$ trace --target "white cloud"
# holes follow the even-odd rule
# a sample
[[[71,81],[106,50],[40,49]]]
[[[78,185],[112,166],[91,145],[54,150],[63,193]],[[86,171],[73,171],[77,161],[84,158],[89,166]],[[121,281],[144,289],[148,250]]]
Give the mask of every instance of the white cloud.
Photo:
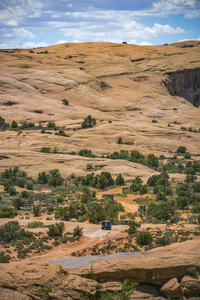
[[[33,42],[27,42],[23,44],[22,48],[31,48],[46,47],[50,45],[44,42],[35,43]]]
[[[64,35],[67,37],[73,36],[75,39],[82,40],[105,41],[110,41],[121,42],[125,40],[128,42],[133,40],[135,44],[137,39],[144,40],[148,39],[162,35],[173,34],[180,34],[184,33],[184,30],[178,27],[174,28],[168,25],[169,24],[164,25],[155,23],[153,27],[148,27],[141,23],[137,22],[133,20],[129,21],[126,19],[120,22],[116,23],[117,22],[98,23],[98,25],[91,25],[89,21],[84,23],[84,25],[80,26],[67,26],[67,28],[63,28]]]
[[[31,39],[35,38],[35,34],[34,34],[31,32],[23,28],[14,28],[13,31],[13,33],[12,33],[14,37],[25,38]]]
[[[146,46],[144,45],[148,46],[152,46],[152,43],[145,41],[139,43],[136,45],[143,45]]]
[[[167,16],[170,14],[174,15],[181,14],[185,15],[185,17],[190,18],[198,18],[200,14],[199,10],[197,10],[198,0],[159,0],[161,1],[154,2],[149,12],[155,13],[158,17],[158,15],[163,16]]]
[[[6,25],[9,26],[15,26],[15,28],[18,24],[16,20],[11,20],[7,22]]]
[[[56,43],[57,44],[67,43],[69,42],[65,40],[61,40]]]

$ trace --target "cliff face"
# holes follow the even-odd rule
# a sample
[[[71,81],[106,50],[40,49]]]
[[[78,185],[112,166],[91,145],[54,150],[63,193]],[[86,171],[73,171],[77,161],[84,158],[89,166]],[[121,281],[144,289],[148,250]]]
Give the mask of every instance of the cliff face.
[[[169,77],[165,82],[165,84],[169,91],[171,95],[176,95],[184,98],[190,102],[196,107],[200,107],[200,68],[197,68],[193,69],[187,69],[168,73]]]

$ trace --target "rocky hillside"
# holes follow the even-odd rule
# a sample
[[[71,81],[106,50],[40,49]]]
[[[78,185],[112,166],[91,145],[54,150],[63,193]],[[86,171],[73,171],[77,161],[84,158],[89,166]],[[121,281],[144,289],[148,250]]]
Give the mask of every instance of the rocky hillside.
[[[157,155],[171,156],[179,146],[185,145],[191,154],[200,154],[199,137],[200,120],[199,116],[200,78],[199,72],[200,66],[200,43],[193,41],[161,46],[142,46],[106,43],[63,44],[50,47],[27,50],[23,49],[5,50],[0,50],[0,90],[0,116],[11,124],[13,120],[17,122],[18,130],[0,132],[1,144],[0,155],[1,159],[0,172],[9,166],[22,166],[31,176],[37,176],[39,171],[47,171],[59,166],[61,173],[66,176],[72,173],[79,175],[85,174],[87,163],[93,163],[104,166],[104,170],[112,172],[115,177],[119,172],[118,168],[119,164],[121,173],[127,178],[134,176],[141,172],[136,164],[125,162],[118,162],[116,167],[111,160],[102,158],[115,151],[126,150],[137,150],[146,155],[150,153]],[[89,115],[96,119],[97,123],[94,127],[87,129],[81,129],[81,123]],[[82,149],[90,149],[98,158],[92,159],[70,154],[76,154]],[[20,131],[20,127],[24,122],[35,123],[35,128]],[[48,127],[48,122],[54,122],[57,128],[57,132]],[[50,147],[50,155],[39,151],[44,147]],[[124,144],[116,144],[120,136]],[[180,128],[192,128],[191,132]],[[64,104],[63,100],[67,100],[69,105]]]

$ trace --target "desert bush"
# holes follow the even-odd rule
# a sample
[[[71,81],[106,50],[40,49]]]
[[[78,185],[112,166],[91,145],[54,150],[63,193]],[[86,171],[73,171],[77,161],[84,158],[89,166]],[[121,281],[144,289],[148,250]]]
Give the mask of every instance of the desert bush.
[[[26,187],[28,190],[33,190],[33,182],[29,180],[28,182],[27,180]]]
[[[49,178],[48,183],[50,186],[54,186],[54,187],[62,185],[62,184],[64,180],[61,176],[61,174],[60,174],[58,169],[53,169],[55,170],[50,170],[49,173]]]
[[[50,153],[51,151],[50,152],[50,147],[42,147],[40,151],[41,152],[46,153]]]
[[[11,128],[17,128],[18,126],[17,122],[13,120],[11,124]]]
[[[137,233],[136,242],[137,240],[137,244],[142,245],[148,245],[152,243],[153,239],[153,238],[150,232],[146,231],[140,231]]]
[[[51,121],[51,122],[48,123],[47,126],[49,129],[55,129],[56,127],[55,123]]]
[[[48,226],[49,229],[47,233],[49,237],[50,235],[50,237],[57,236],[62,236],[62,235],[64,231],[64,222],[59,222],[61,223],[52,224]]]
[[[47,183],[49,179],[49,175],[47,174],[45,173],[47,172],[42,172],[38,174],[38,180],[37,178],[38,183],[43,184],[47,184]]]
[[[91,150],[85,149],[83,149],[79,151],[78,154],[78,155],[86,157],[90,157],[94,158],[97,156],[93,154],[92,154]]]
[[[199,275],[199,273],[196,268],[197,267],[189,267],[187,270],[187,275],[193,278],[198,279]]]
[[[67,99],[63,99],[62,102],[62,104],[66,105],[64,106],[69,106],[69,101]]]
[[[33,206],[33,211],[34,217],[36,217],[40,216],[41,210],[40,211],[40,206],[36,205]]]
[[[200,213],[200,204],[199,202],[196,206],[195,204],[191,210],[193,213]]]
[[[175,214],[175,205],[174,201],[169,201],[165,202],[162,202],[158,204],[151,203],[148,207],[147,213],[149,217],[150,216],[151,216],[159,220],[163,220],[166,221],[172,216]]]
[[[70,220],[69,209],[68,207],[59,207],[55,213],[55,217],[56,221],[57,219],[65,221],[69,221]]]
[[[104,208],[99,203],[95,202],[91,203],[90,202],[87,206],[88,210],[87,212],[88,218],[90,223],[98,224],[99,222],[104,220],[105,218],[106,212]]]
[[[129,225],[128,234],[131,235],[136,233],[138,228],[142,227],[141,226],[141,224],[137,222],[133,221],[131,221]]]
[[[124,179],[122,175],[120,174],[119,174],[116,179],[116,185],[124,185],[125,180]]]
[[[7,256],[3,255],[0,255],[0,263],[9,263],[10,260],[9,256],[5,255]]]
[[[95,124],[96,126],[96,119],[91,117],[91,115],[89,115],[83,120],[85,121],[83,121],[81,126],[83,127],[81,128],[92,128]]]
[[[78,236],[79,237],[83,236],[83,228],[78,226],[74,228],[73,231],[73,237],[74,237]]]
[[[40,221],[34,221],[30,223],[28,223],[27,227],[30,228],[43,228],[44,227],[44,223]]]
[[[184,146],[180,146],[178,147],[176,152],[179,154],[184,154],[186,152],[187,148]]]
[[[19,210],[19,208],[20,210],[23,205],[24,207],[25,201],[20,197],[16,197],[18,198],[14,198],[12,202],[12,204],[14,207],[15,208]]]
[[[18,212],[12,208],[10,207],[4,207],[0,209],[0,218],[13,218],[18,215]]]
[[[57,199],[57,203],[62,204],[64,201],[64,197],[62,196],[57,196],[56,201]]]
[[[165,246],[170,244],[171,242],[169,238],[165,236],[162,237],[158,238],[155,240],[155,242],[156,246],[160,247],[161,246]]]
[[[123,144],[123,141],[121,137],[119,137],[117,143],[118,144]]]
[[[86,214],[79,216],[78,221],[79,222],[85,222],[86,221],[88,217],[87,214]]]
[[[159,162],[157,157],[153,154],[149,154],[147,157],[147,166],[151,168],[157,168],[159,166]]]

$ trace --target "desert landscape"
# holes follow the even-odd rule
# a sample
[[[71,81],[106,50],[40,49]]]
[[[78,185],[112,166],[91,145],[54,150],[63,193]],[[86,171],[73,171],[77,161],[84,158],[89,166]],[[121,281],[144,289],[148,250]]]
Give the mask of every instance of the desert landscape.
[[[138,46],[131,44],[99,43],[67,43],[41,48],[0,50],[0,253],[0,299],[58,299],[158,299],[200,299],[200,90],[200,42],[195,40],[157,46]],[[112,230],[102,230],[103,220],[111,221]]]

